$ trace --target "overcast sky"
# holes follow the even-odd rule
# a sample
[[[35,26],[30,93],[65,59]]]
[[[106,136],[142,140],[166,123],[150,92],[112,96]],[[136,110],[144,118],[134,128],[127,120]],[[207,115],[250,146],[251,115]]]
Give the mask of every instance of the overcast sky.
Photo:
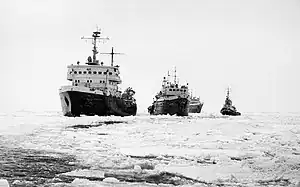
[[[195,95],[200,96],[205,103],[202,111],[218,113],[223,105],[227,87],[231,86],[233,103],[240,112],[300,112],[300,0],[294,0],[163,0],[106,0],[17,0],[3,0],[0,7],[0,58],[1,62],[0,75],[1,86],[0,99],[0,111],[24,110],[61,110],[58,88],[71,83],[66,80],[67,65],[80,61],[84,62],[87,57],[92,54],[92,44],[81,40],[81,36],[89,36],[98,24],[104,35],[112,39],[100,46],[101,52],[108,52],[112,46],[118,51],[126,54],[115,58],[116,64],[120,65],[120,70],[123,82],[122,86],[123,90],[128,86],[132,86],[136,93],[139,112],[144,112],[151,103],[154,96],[161,88],[161,82],[168,70],[173,70],[176,65],[180,83],[188,82]],[[99,57],[109,65],[109,57]]]

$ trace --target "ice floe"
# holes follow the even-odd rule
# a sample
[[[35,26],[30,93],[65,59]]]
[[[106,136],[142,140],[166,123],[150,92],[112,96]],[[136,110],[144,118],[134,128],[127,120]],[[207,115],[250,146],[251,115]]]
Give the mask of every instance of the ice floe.
[[[0,148],[5,151],[0,154],[7,165],[1,165],[0,169],[7,171],[12,167],[8,154],[16,160],[16,168],[24,169],[25,165],[20,162],[39,166],[52,177],[42,179],[40,175],[31,182],[27,177],[17,176],[6,179],[17,184],[38,184],[47,183],[53,186],[170,186],[174,185],[185,186],[286,186],[297,185],[300,179],[300,148],[300,114],[257,113],[247,114],[237,117],[226,117],[215,114],[194,114],[187,117],[137,115],[139,116],[122,117],[108,116],[104,117],[94,116],[84,116],[77,118],[66,118],[57,113],[48,112],[40,113],[24,111],[10,114],[1,114],[0,121]],[[51,166],[52,170],[48,171],[46,165]],[[72,159],[63,155],[73,155]],[[60,165],[63,170],[59,170]]]

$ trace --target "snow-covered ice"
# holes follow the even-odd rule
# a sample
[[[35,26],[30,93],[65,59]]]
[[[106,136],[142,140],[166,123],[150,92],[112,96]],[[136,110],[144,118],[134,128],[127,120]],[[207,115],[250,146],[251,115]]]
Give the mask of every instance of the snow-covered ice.
[[[165,186],[171,185],[200,186],[273,186],[295,186],[300,180],[300,113],[251,113],[240,116],[230,117],[213,114],[191,114],[187,117],[165,116],[150,116],[146,114],[128,117],[112,117],[86,116],[75,118],[64,117],[58,112],[49,112],[39,113],[27,111],[21,111],[13,113],[0,115],[0,149],[5,150],[11,150],[0,156],[5,159],[0,167],[0,178],[7,179],[10,183],[26,181],[39,186],[49,185],[56,186]],[[8,161],[11,156],[15,158],[22,156],[23,161],[38,155],[36,160],[48,158],[47,162],[41,162],[52,167],[48,172],[50,177],[40,176],[37,172],[34,179],[25,178],[20,175],[8,176],[7,171],[15,168],[26,173],[26,164],[16,163],[12,167]],[[57,164],[52,165],[51,159]],[[55,160],[61,158],[65,159],[61,161]],[[24,156],[27,152],[31,156]],[[42,180],[36,180],[39,176]],[[74,157],[73,161],[69,156]]]
[[[9,187],[9,185],[8,181],[4,179],[0,179],[0,187]]]

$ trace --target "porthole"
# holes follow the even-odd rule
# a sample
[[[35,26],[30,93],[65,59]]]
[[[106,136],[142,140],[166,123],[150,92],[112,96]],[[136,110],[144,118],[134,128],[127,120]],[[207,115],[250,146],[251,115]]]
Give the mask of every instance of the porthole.
[[[95,72],[94,70],[93,74],[97,74],[96,70]]]
[[[102,74],[102,72],[98,72],[98,74]]]
[[[88,74],[91,74],[93,72],[89,71]]]
[[[109,75],[112,75],[112,72],[109,72]]]
[[[84,71],[83,74],[86,74],[88,72]]]
[[[74,71],[74,74],[77,74],[77,71]]]
[[[79,75],[80,74],[83,72],[79,71]]]

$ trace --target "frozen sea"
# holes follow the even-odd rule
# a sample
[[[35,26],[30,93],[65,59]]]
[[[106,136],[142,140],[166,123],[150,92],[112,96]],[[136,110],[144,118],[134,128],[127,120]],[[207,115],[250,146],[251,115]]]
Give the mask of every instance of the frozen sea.
[[[21,111],[12,113],[0,113],[0,179],[6,179],[13,186],[36,186],[77,187],[85,186],[89,187],[104,186],[246,186],[295,186],[300,180],[300,113],[248,113],[241,116],[231,117],[208,113],[192,114],[187,117],[165,116],[151,116],[144,114],[128,117],[110,117],[88,116],[73,118],[63,117],[60,112],[40,112]]]

